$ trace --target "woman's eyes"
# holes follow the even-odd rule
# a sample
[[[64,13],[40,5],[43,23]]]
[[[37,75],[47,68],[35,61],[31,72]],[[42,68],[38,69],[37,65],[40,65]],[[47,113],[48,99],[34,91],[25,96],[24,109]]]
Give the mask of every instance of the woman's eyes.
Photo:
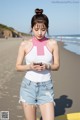
[[[42,31],[43,31],[47,30],[43,28]]]
[[[38,31],[40,29],[36,28],[35,27],[35,31]],[[47,29],[43,28],[40,30],[44,31]]]
[[[38,31],[40,29],[36,28],[35,27],[35,31]]]

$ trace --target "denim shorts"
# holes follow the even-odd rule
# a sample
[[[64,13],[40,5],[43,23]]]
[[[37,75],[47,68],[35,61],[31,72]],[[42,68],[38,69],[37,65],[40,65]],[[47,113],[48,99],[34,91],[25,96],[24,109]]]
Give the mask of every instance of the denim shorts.
[[[20,98],[19,102],[25,102],[29,104],[38,105],[47,103],[52,102],[54,103],[54,96],[53,85],[52,80],[50,80],[46,82],[37,82],[39,83],[33,82],[31,81],[25,78],[24,78],[21,84],[20,91]]]

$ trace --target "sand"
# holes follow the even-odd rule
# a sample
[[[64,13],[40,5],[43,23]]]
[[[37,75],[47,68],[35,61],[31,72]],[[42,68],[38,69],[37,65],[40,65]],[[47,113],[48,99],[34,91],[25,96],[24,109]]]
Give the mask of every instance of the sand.
[[[19,98],[19,91],[21,82],[25,72],[17,72],[15,69],[16,60],[19,46],[22,40],[21,38],[11,38],[7,39],[0,39],[0,112],[3,111],[9,111],[10,120],[24,120],[24,116],[22,108],[18,102]],[[80,111],[80,95],[79,91],[80,87],[80,56],[68,51],[63,48],[63,44],[62,42],[58,42],[60,51],[60,67],[59,71],[52,72],[52,76],[54,83],[55,103],[56,101],[55,112],[55,116],[69,113],[78,112]],[[37,115],[40,116],[40,112],[38,108],[38,110]],[[29,39],[29,37],[26,38]]]
[[[55,72],[52,74],[54,81],[55,97],[56,105],[55,110],[56,108],[56,115],[60,115],[70,113],[76,112],[80,112],[80,97],[79,93],[80,89],[80,55],[78,55],[64,49],[63,47],[63,43],[60,43],[59,41],[60,57],[60,67],[59,71]]]

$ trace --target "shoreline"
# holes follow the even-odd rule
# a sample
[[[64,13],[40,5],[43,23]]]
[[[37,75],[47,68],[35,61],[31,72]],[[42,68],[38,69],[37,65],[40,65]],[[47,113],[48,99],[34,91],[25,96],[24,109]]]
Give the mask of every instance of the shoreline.
[[[66,44],[65,46],[66,43],[64,42],[58,41],[59,44],[62,44],[63,49],[73,54],[80,56],[80,55],[72,51],[67,49],[66,47],[65,49]]]

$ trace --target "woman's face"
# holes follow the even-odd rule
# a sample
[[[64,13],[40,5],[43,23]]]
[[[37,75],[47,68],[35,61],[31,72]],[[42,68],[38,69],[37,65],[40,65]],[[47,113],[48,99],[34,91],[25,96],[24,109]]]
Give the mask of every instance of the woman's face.
[[[45,34],[46,34],[47,30],[46,26],[42,23],[36,23],[33,28],[32,30],[36,38],[40,40],[40,39],[44,38]]]

